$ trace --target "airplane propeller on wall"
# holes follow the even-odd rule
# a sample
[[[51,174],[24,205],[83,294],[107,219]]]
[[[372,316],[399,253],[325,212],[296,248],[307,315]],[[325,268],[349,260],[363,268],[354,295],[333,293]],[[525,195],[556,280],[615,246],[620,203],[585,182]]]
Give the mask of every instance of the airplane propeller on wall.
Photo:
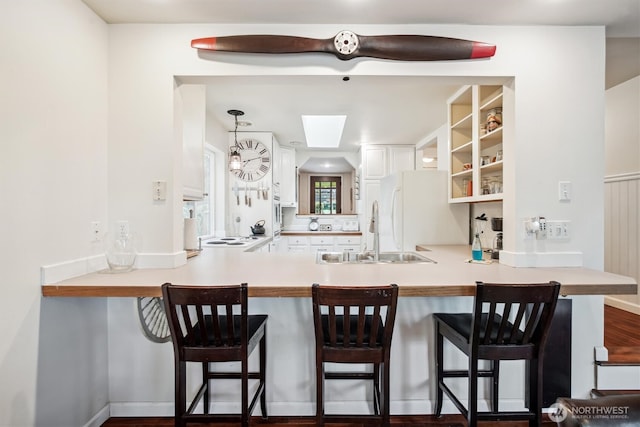
[[[497,46],[481,42],[446,37],[415,35],[390,35],[362,36],[346,30],[338,33],[334,38],[322,39],[280,35],[245,35],[213,37],[192,40],[191,47],[207,51],[279,54],[305,53],[316,52],[333,54],[343,61],[359,57],[369,57],[381,59],[408,61],[432,61],[474,59],[493,57]]]

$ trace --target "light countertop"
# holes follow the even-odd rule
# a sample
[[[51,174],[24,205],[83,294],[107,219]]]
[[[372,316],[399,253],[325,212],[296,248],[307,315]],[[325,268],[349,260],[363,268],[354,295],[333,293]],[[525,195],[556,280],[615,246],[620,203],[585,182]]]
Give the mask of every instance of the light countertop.
[[[188,260],[185,265],[170,269],[139,269],[120,274],[93,273],[55,283],[42,284],[42,294],[46,297],[120,297],[161,296],[160,286],[164,283],[204,285],[248,283],[250,297],[310,297],[312,283],[340,285],[379,285],[393,283],[400,285],[400,296],[454,296],[475,295],[475,281],[510,283],[537,283],[555,280],[562,284],[561,295],[588,295],[637,294],[637,283],[633,278],[584,268],[567,267],[561,268],[517,268],[495,263],[487,265],[467,263],[470,251],[468,246],[430,246],[431,251],[424,253],[438,264],[316,264],[316,254],[306,253],[281,253],[204,250],[199,255]]]
[[[319,235],[342,236],[359,236],[363,235],[361,231],[344,231],[340,230],[324,231],[295,230],[294,230],[285,230],[281,231],[281,236],[315,236]]]

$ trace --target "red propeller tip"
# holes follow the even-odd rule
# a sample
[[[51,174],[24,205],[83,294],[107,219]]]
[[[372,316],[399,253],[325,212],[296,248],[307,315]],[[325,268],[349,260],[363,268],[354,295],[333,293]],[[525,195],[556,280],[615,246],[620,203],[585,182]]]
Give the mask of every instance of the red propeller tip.
[[[215,50],[216,41],[216,37],[212,37],[208,38],[194,39],[191,42],[191,47],[193,48],[202,49],[206,49]]]
[[[471,55],[471,59],[481,58],[485,58],[494,56],[496,50],[496,46],[490,44],[479,42],[473,42],[473,46]]]

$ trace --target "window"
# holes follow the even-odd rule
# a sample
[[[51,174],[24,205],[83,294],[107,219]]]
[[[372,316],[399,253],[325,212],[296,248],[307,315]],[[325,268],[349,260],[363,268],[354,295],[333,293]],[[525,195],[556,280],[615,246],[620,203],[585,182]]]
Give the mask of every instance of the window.
[[[185,201],[183,204],[183,215],[186,219],[190,217],[190,211],[193,211],[193,216],[196,220],[198,236],[207,236],[213,234],[214,214],[213,204],[214,172],[214,154],[212,151],[205,149],[204,158],[204,195],[202,200],[196,201]]]
[[[341,214],[341,177],[333,176],[310,176],[310,201],[311,213],[323,215]]]

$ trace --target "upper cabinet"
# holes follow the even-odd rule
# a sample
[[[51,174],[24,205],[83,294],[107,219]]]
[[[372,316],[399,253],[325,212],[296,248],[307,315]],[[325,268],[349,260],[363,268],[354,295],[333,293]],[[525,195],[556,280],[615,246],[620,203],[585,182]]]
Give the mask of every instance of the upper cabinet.
[[[282,147],[280,149],[281,172],[280,185],[280,189],[281,207],[293,207],[297,206],[297,181],[296,154],[294,149]]]
[[[206,109],[206,104],[205,100],[206,94],[204,85],[191,85],[185,84],[178,87],[175,95],[176,111],[178,115],[175,121],[181,125],[182,131],[183,163],[182,161],[183,200],[202,200],[204,193],[204,152]]]
[[[474,85],[463,87],[448,100],[449,162],[450,179],[449,184],[449,202],[466,202],[502,200],[503,194],[503,138],[504,132],[503,122],[504,92],[503,86],[495,85]]]
[[[362,157],[363,179],[380,179],[390,174],[406,170],[411,170],[415,169],[415,146],[411,145],[366,145],[362,147]]]

